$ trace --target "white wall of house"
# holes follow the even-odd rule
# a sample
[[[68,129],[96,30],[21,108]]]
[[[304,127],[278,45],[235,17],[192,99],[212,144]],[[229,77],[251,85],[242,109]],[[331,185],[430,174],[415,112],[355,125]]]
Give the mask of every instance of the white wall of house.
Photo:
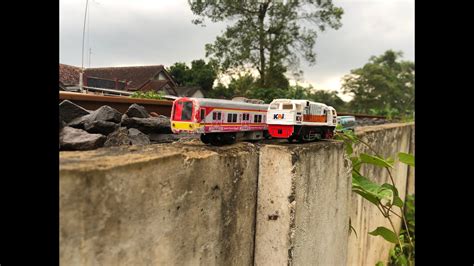
[[[202,92],[200,91],[202,90],[198,90],[190,97],[197,98],[204,98],[204,96]]]

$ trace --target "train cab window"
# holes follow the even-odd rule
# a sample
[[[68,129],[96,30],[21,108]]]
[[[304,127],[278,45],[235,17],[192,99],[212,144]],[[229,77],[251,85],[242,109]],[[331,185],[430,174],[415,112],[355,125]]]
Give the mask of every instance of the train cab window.
[[[274,103],[270,105],[270,109],[273,110],[277,110],[279,108],[279,104],[278,103]]]
[[[335,110],[332,110],[332,114],[335,115],[336,115]]]
[[[232,121],[232,122],[236,123],[234,122],[237,122],[237,114],[233,114]]]
[[[192,112],[193,104],[191,101],[188,101],[183,103],[181,119],[183,121],[190,121],[192,116]]]
[[[282,109],[285,110],[292,110],[293,108],[293,104],[282,104]]]

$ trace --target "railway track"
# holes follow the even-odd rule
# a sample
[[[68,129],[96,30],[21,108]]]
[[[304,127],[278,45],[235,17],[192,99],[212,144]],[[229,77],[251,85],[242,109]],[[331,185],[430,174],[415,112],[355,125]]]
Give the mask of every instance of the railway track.
[[[134,103],[144,106],[147,111],[170,117],[173,100],[164,100],[144,99],[119,96],[107,96],[60,91],[59,94],[59,101],[68,100],[77,104],[88,110],[95,110],[104,105],[108,105],[123,113],[125,113],[130,105]],[[346,113],[338,113],[338,116],[353,116],[360,119],[364,118],[375,119],[386,119],[386,116]]]
[[[144,107],[149,112],[154,112],[160,115],[170,116],[173,101],[167,100],[163,100],[145,99],[135,98],[120,96],[106,96],[89,94],[69,92],[59,91],[59,101],[68,100],[86,109],[91,110],[95,110],[99,108],[104,105],[107,105],[121,112],[121,113],[125,113],[129,107],[131,105],[135,103],[140,105]]]

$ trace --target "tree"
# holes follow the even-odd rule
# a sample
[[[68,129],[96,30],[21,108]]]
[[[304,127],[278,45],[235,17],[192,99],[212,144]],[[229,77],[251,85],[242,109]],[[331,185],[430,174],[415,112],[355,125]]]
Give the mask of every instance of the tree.
[[[337,30],[341,25],[340,20],[343,13],[342,9],[333,5],[331,0],[284,1],[278,0],[255,0],[246,2],[231,0],[208,1],[202,0],[188,0],[192,11],[198,18],[192,21],[196,24],[202,24],[206,18],[210,18],[212,22],[226,21],[233,22],[222,35],[217,37],[213,44],[206,44],[206,56],[212,57],[219,65],[222,71],[237,70],[247,67],[251,67],[259,71],[259,85],[264,88],[270,88],[275,77],[280,79],[288,69],[298,69],[299,56],[303,58],[312,64],[316,62],[316,55],[313,49],[316,41],[317,33],[314,26],[323,32],[328,26]]]
[[[330,91],[318,90],[314,92],[310,92],[307,96],[307,100],[308,99],[312,101],[323,103],[325,104],[333,107],[339,112],[346,110],[346,102],[341,99],[337,94],[338,93],[334,91]]]
[[[384,54],[377,57],[373,56],[368,60],[370,61],[361,68],[351,70],[351,73],[343,77],[343,83],[342,87],[345,94],[353,94],[354,98],[350,101],[350,106],[353,111],[367,113],[377,111],[383,111],[403,114],[412,112],[414,109],[414,74],[415,68],[413,62],[399,60],[402,56],[402,52],[396,52],[392,50],[388,50]]]
[[[186,64],[182,62],[178,62],[171,66],[168,70],[173,77],[174,77],[180,86],[200,86],[205,92],[211,90],[214,82],[217,77],[217,73],[216,64],[212,61],[206,63],[204,60],[201,59],[197,60],[192,60],[190,69]]]

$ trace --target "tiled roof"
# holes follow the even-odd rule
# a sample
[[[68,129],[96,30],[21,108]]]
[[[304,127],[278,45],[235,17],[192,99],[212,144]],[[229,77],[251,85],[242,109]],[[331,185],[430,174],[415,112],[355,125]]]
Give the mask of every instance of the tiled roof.
[[[170,94],[173,95],[177,95],[177,93],[173,87],[173,86],[170,81],[166,80],[150,80],[144,84],[139,88],[136,90],[143,91],[160,91],[168,84],[170,84],[169,89],[168,88],[165,92]]]
[[[63,64],[59,64],[59,81],[63,83],[65,86],[70,85],[78,85],[79,83],[80,68],[78,67]]]
[[[127,80],[128,84],[127,89],[132,88],[138,88],[150,79],[160,71],[164,69],[163,65],[154,65],[150,66],[143,66],[121,67],[92,68],[85,69],[85,75],[113,80],[117,79],[120,80]]]

